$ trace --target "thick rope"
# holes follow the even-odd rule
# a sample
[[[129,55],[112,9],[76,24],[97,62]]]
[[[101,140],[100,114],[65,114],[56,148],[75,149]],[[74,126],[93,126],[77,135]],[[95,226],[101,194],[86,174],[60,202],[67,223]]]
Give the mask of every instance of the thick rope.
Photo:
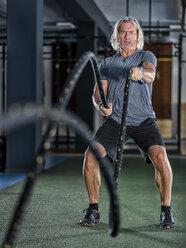
[[[104,106],[104,107],[108,108],[108,104],[103,90],[102,84],[100,80],[100,75],[98,67],[98,63],[94,53],[89,51],[88,51],[84,53],[77,62],[74,67],[65,84],[64,89],[59,99],[59,101],[62,105],[60,106],[65,109],[67,105],[75,87],[78,81],[80,76],[88,62],[90,61],[91,63],[95,79],[95,83],[96,82],[98,86],[101,99]]]
[[[117,186],[118,186],[120,174],[123,155],[124,144],[126,140],[126,122],[128,109],[129,93],[130,83],[131,79],[131,75],[132,71],[130,70],[127,77],[127,80],[124,91],[123,108],[121,121],[120,132],[118,143],[117,153],[115,163],[115,167],[113,179]]]
[[[99,75],[98,64],[95,55],[91,52],[86,52],[80,59],[76,64],[74,69],[69,77],[59,100],[60,104],[59,108],[63,114],[62,120],[66,119],[69,124],[76,130],[89,145],[96,157],[100,163],[100,168],[107,183],[107,186],[109,189],[111,204],[110,204],[112,211],[112,220],[109,226],[109,231],[110,235],[114,237],[118,234],[119,228],[119,210],[118,199],[117,194],[115,189],[115,185],[112,181],[108,169],[108,160],[106,163],[101,157],[97,149],[91,142],[91,137],[88,141],[86,138],[85,129],[80,131],[80,127],[84,126],[83,123],[74,125],[72,124],[70,119],[63,110],[67,105],[74,88],[82,72],[89,60],[90,60],[92,65],[96,81],[98,85],[100,92],[101,98],[105,107],[107,107],[107,103],[105,97]],[[50,116],[48,125],[44,136],[43,137],[38,150],[35,158],[30,169],[23,193],[22,194],[18,203],[12,219],[4,242],[2,247],[12,247],[15,237],[17,231],[19,226],[32,189],[38,173],[37,168],[43,164],[44,155],[49,148],[50,144],[47,140],[49,136],[53,136],[52,131],[52,119]],[[20,121],[20,124],[29,122],[35,119],[33,115],[31,119],[23,112],[21,116],[23,118],[18,118],[14,116],[16,127]],[[36,114],[36,118],[43,118],[42,113],[43,109],[38,117]],[[2,124],[4,123],[7,128],[8,123],[2,119]],[[46,114],[45,118],[48,118],[48,115]],[[48,113],[49,109],[45,112]],[[16,128],[12,126],[12,129]]]
[[[121,121],[119,138],[118,142],[117,153],[115,162],[113,180],[116,188],[116,192],[118,186],[121,168],[122,161],[123,157],[123,153],[124,145],[126,138],[126,122],[128,109],[129,91],[130,86],[131,76],[132,71],[131,70],[128,72],[127,79],[124,91],[123,106]],[[109,225],[113,226],[112,222],[113,220],[112,215],[113,217],[113,212],[112,206],[110,206],[109,217]]]

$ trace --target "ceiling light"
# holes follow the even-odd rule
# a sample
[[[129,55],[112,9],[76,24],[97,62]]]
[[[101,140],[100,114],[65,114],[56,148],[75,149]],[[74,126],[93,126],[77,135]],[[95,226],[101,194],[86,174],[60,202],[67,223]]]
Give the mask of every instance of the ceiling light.
[[[75,25],[69,22],[58,22],[57,21],[56,26],[62,29],[74,29],[77,27]]]

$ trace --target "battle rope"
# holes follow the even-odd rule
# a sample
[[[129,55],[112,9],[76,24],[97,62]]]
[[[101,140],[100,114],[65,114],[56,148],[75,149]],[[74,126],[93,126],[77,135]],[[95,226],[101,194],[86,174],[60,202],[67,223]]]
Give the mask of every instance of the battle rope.
[[[121,121],[119,138],[118,143],[117,153],[115,162],[114,171],[113,180],[115,184],[116,190],[117,192],[118,182],[119,184],[119,179],[121,168],[122,161],[123,157],[123,153],[124,145],[126,138],[126,122],[128,109],[129,91],[131,78],[132,70],[131,70],[128,72],[126,84],[124,90],[123,107]],[[109,218],[109,225],[113,226],[112,222],[113,220],[112,216],[113,216],[112,208],[110,205]]]
[[[117,186],[118,186],[120,173],[121,169],[121,165],[123,157],[123,153],[124,145],[126,137],[126,122],[128,109],[129,91],[131,78],[132,70],[131,70],[128,72],[127,79],[124,91],[123,106],[121,122],[119,139],[118,144],[117,153],[115,162],[114,173],[113,179]]]
[[[15,238],[15,234],[18,228],[21,219],[32,188],[35,181],[38,173],[37,169],[43,162],[44,155],[49,148],[50,147],[50,143],[46,141],[50,133],[51,137],[52,130],[51,129],[53,123],[49,122],[44,136],[43,137],[38,150],[27,179],[24,190],[21,196],[16,209],[9,228],[4,242],[2,247],[11,247]],[[68,102],[72,93],[73,89],[79,78],[87,62],[90,60],[93,68],[94,73],[100,92],[101,98],[105,107],[107,107],[107,104],[102,87],[99,76],[98,65],[95,55],[90,52],[86,52],[80,59],[76,64],[75,68],[72,72],[73,76],[70,75],[64,90],[59,99],[59,102],[61,102],[60,109],[64,109]],[[119,208],[116,190],[115,191],[115,186],[109,177],[108,167],[108,161],[105,163],[94,146],[93,147],[90,142],[90,147],[93,151],[101,166],[100,167],[103,172],[106,181],[109,188],[109,192],[111,195],[111,201],[112,217],[112,221],[109,225],[109,232],[111,236],[115,236],[118,234],[119,226]],[[22,114],[22,118],[16,118],[15,127],[21,119],[24,123],[29,122],[28,118],[30,120],[34,119],[27,116],[24,120],[24,114]],[[75,125],[74,128],[78,132],[79,125]],[[38,117],[42,118],[42,111],[40,111],[41,116]],[[79,131],[83,136],[85,129],[83,132]],[[29,111],[33,112],[32,107]],[[69,123],[71,122],[67,117]],[[64,117],[66,115],[63,113]],[[2,119],[2,123],[4,123]],[[85,138],[84,136],[81,138]],[[110,220],[110,214],[109,217]]]
[[[91,148],[100,164],[100,168],[102,172],[106,182],[110,195],[111,204],[113,209],[113,227],[109,229],[110,235],[115,236],[117,233],[118,229],[119,211],[118,198],[113,186],[111,174],[110,174],[108,169],[109,163],[102,158],[94,142],[91,141],[92,134],[87,127],[80,119],[69,113],[56,109],[47,110],[43,108],[42,112],[33,111],[33,116],[30,116],[30,121],[34,121],[39,118],[48,118],[53,121],[62,121],[69,124],[72,127],[79,133],[86,143]],[[38,173],[37,170],[37,166],[42,164],[44,157],[44,153],[48,148],[48,142],[45,140],[51,127],[49,127],[45,133],[45,137],[44,135],[35,160],[32,165],[32,167],[28,175],[24,189],[19,201],[13,217],[8,231],[3,244],[3,248],[12,247],[15,235],[19,227],[20,223],[22,217],[29,199],[29,197]],[[17,127],[21,125],[25,122],[27,122],[28,116],[25,115],[23,111],[15,118],[11,117],[4,119],[0,122],[0,127],[5,126],[10,129],[14,129],[16,123]],[[50,136],[54,136],[54,132],[50,132]]]
[[[64,89],[62,93],[60,99],[59,97],[59,102],[62,103],[62,108],[66,108],[66,107],[71,96],[75,87],[82,72],[89,61],[91,62],[92,67],[94,74],[95,80],[98,86],[102,102],[104,106],[104,107],[108,108],[108,104],[103,90],[102,84],[100,80],[100,75],[98,67],[98,63],[94,53],[89,51],[88,51],[83,54],[75,65],[64,86]]]

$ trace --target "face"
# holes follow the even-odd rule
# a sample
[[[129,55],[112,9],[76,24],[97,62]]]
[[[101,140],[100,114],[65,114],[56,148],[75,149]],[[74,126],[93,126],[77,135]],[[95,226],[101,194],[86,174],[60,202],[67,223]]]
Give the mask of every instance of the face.
[[[132,50],[136,49],[137,41],[137,32],[135,27],[133,23],[129,22],[125,22],[121,24],[119,28],[119,41],[122,49],[127,50]]]

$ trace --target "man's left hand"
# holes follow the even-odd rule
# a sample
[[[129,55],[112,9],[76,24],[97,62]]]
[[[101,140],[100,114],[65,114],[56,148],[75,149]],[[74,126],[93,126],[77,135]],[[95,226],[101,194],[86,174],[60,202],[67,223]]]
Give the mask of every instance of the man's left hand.
[[[132,70],[131,79],[135,81],[138,81],[142,79],[143,75],[143,73],[141,69],[139,68],[141,67],[135,67],[130,70]]]

